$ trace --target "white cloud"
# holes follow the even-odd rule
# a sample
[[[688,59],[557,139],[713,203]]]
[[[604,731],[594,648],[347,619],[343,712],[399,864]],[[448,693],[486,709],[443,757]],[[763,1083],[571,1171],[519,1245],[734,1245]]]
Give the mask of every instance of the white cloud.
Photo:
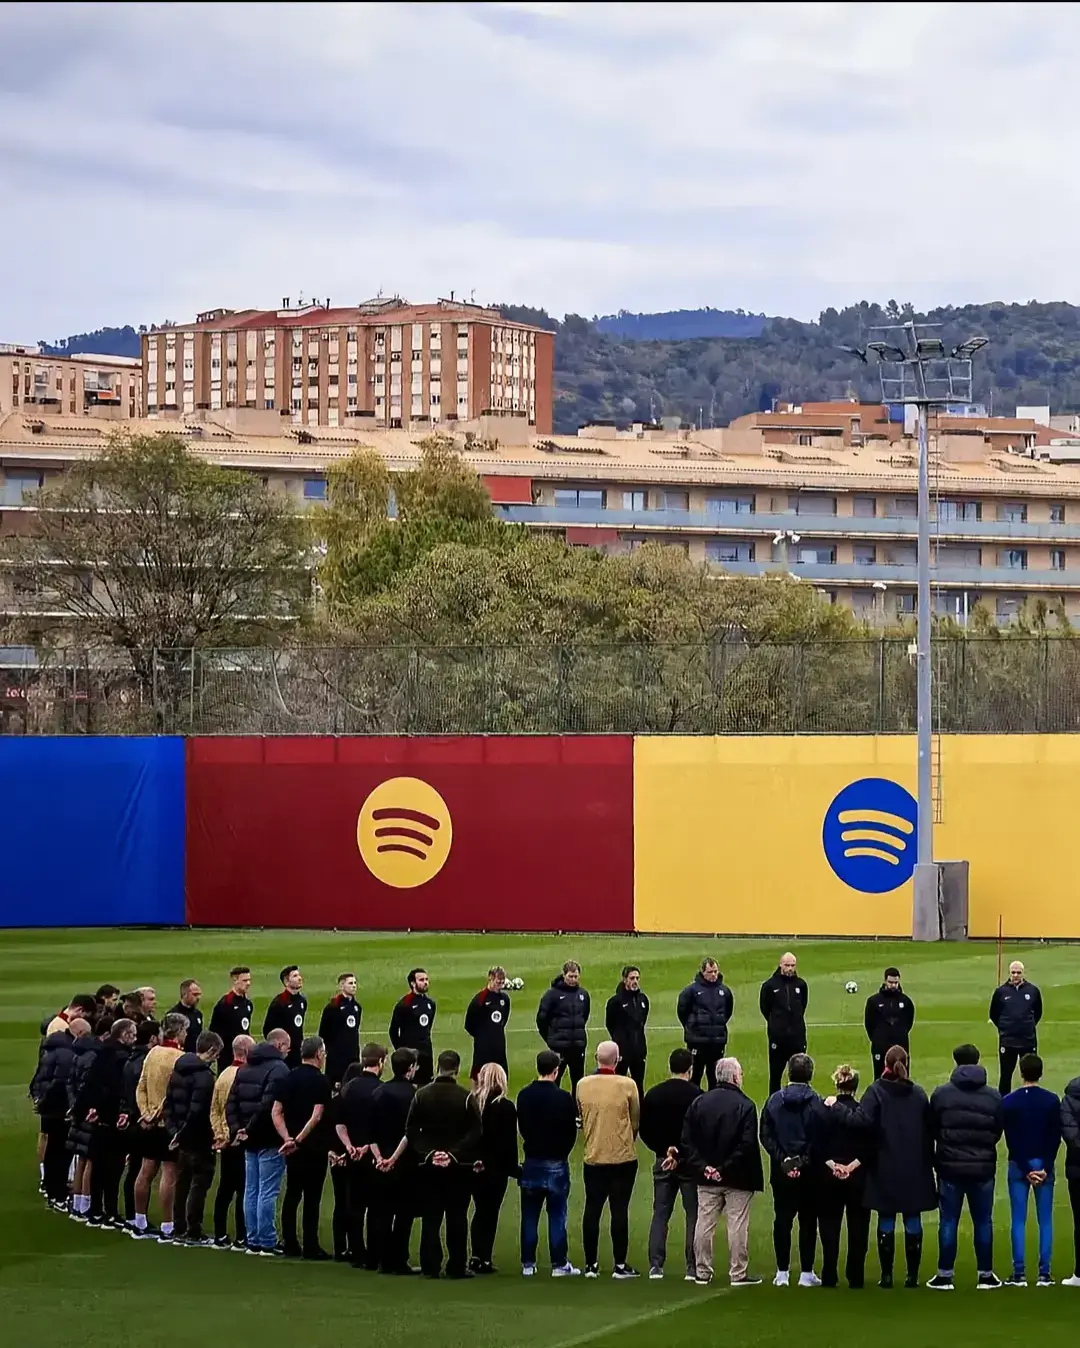
[[[1080,21],[1074,6],[994,4],[973,15],[968,5],[416,4],[6,6],[0,12],[0,257],[17,260],[5,280],[0,339],[35,339],[108,323],[183,318],[213,304],[270,304],[301,289],[348,303],[382,288],[421,299],[450,291],[545,305],[554,312],[715,305],[811,316],[825,305],[870,296],[932,304],[992,298],[1080,298],[1071,227],[1080,190],[1071,174],[1075,123],[1072,64]]]

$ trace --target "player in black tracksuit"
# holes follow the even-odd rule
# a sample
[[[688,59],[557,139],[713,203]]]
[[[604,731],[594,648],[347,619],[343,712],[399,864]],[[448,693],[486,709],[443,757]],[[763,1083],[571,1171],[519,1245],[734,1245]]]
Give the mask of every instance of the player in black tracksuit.
[[[581,985],[581,971],[578,962],[570,960],[564,964],[562,973],[553,980],[551,986],[544,992],[537,1011],[536,1024],[542,1038],[549,1048],[560,1055],[561,1061],[557,1082],[561,1083],[564,1072],[569,1069],[572,1092],[584,1075],[587,1044],[587,1027],[591,1009],[590,995]]]
[[[334,1087],[339,1087],[349,1066],[360,1059],[360,1030],[362,1018],[362,1008],[356,998],[357,982],[355,974],[345,973],[338,976],[338,993],[323,1009],[318,1034],[324,1041],[326,1052],[325,1072]]]
[[[915,1018],[915,1006],[911,999],[902,989],[899,969],[892,967],[885,970],[883,982],[878,992],[867,998],[864,1021],[866,1032],[871,1045],[874,1079],[879,1079],[883,1073],[885,1056],[891,1046],[899,1046],[909,1051],[909,1037]]]
[[[219,1063],[232,1061],[232,1041],[239,1035],[250,1035],[252,1031],[254,1008],[249,996],[252,979],[250,969],[245,966],[237,966],[230,971],[231,989],[214,1006],[210,1021],[209,1030],[217,1034],[223,1040],[224,1051]]]
[[[394,1006],[389,1032],[392,1048],[412,1048],[417,1052],[418,1061],[414,1084],[418,1087],[433,1081],[434,1069],[432,1033],[436,1012],[436,1003],[428,996],[429,978],[427,971],[417,967],[408,973],[409,992]]]
[[[635,966],[626,966],[623,970],[620,982],[605,1008],[605,1021],[609,1038],[618,1045],[620,1051],[619,1074],[630,1076],[638,1086],[639,1094],[643,1094],[647,1054],[646,1028],[650,1007],[649,998],[640,988],[640,970]]]
[[[998,1031],[1000,1068],[999,1091],[1003,1097],[1012,1090],[1013,1073],[1022,1054],[1037,1052],[1037,1027],[1042,1015],[1042,1002],[1039,988],[1026,980],[1024,964],[1015,960],[1010,966],[1008,980],[993,993],[989,1009],[989,1018]]]
[[[406,1144],[406,1125],[415,1092],[413,1080],[416,1068],[416,1052],[406,1049],[394,1051],[390,1060],[393,1079],[380,1087],[373,1098],[373,1147],[382,1161],[391,1163],[388,1169],[377,1171],[375,1190],[375,1211],[377,1240],[382,1272],[392,1274],[407,1273],[410,1238],[417,1204],[415,1161]]]
[[[464,1027],[474,1044],[470,1076],[475,1080],[481,1067],[489,1063],[496,1063],[506,1071],[508,1067],[505,1034],[511,1008],[509,995],[505,992],[506,972],[501,966],[495,966],[489,972],[487,985],[476,994],[466,1010]]]
[[[716,1084],[716,1063],[725,1056],[728,1039],[728,1026],[733,1014],[734,998],[730,989],[724,984],[723,975],[714,959],[706,957],[692,983],[680,993],[677,1004],[677,1016],[684,1030],[684,1042],[694,1056],[690,1079],[700,1088],[703,1076],[710,1091]]]
[[[380,1078],[385,1064],[385,1049],[375,1044],[365,1046],[359,1065],[351,1067],[343,1084],[338,1106],[336,1130],[338,1138],[349,1154],[346,1173],[348,1244],[353,1267],[374,1271],[379,1267],[381,1256],[379,1248],[375,1201],[377,1175],[374,1157],[370,1149],[374,1136],[373,1099],[381,1084]]]
[[[187,979],[180,983],[180,1000],[165,1014],[180,1014],[188,1020],[188,1031],[182,1046],[186,1053],[194,1053],[199,1036],[204,1030],[203,1015],[198,1005],[202,989],[196,980]],[[231,1058],[231,1040],[227,1050]]]
[[[794,955],[788,953],[783,955],[775,974],[762,984],[760,992],[760,1011],[766,1021],[769,1049],[770,1096],[780,1089],[784,1071],[791,1056],[806,1051],[807,1045],[805,1014],[808,998],[808,985],[796,974],[796,960]]]
[[[302,991],[303,981],[298,966],[286,966],[279,974],[284,990],[270,1004],[264,1019],[263,1032],[264,1040],[273,1029],[284,1029],[290,1037],[290,1047],[286,1059],[290,1069],[301,1065],[301,1047],[304,1037],[304,1024],[307,1008],[307,1000]]]

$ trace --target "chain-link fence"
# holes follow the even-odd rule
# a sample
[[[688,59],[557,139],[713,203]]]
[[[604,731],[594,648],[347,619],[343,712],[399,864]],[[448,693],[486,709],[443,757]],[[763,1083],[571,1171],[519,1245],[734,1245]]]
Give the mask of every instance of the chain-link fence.
[[[49,653],[26,649],[0,657],[0,734],[340,734],[344,735],[629,733],[646,734],[859,734],[912,732],[915,724],[916,679],[913,649],[907,640],[886,639],[759,646],[731,639],[700,646],[615,646],[448,648],[389,647],[158,651],[134,658],[109,650]],[[1011,637],[941,640],[933,646],[935,727],[945,733],[1068,733],[1080,731],[1080,639]]]

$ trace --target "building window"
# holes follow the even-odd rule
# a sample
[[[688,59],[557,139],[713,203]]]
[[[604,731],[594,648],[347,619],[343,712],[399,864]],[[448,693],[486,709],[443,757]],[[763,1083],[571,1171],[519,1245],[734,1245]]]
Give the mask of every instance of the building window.
[[[1051,549],[1050,555],[1051,563],[1051,569],[1061,571],[1065,569],[1065,549]]]
[[[917,498],[913,496],[902,496],[889,499],[887,504],[886,515],[891,518],[917,518]]]
[[[316,477],[304,478],[303,487],[303,496],[305,500],[325,501],[327,493],[327,483],[325,479]]]
[[[915,566],[917,562],[917,548],[913,546],[895,545],[885,548],[884,563],[889,566]]]
[[[819,493],[800,493],[789,495],[787,513],[793,513],[799,515],[836,515],[836,497]]]
[[[711,496],[706,498],[706,514],[713,515],[746,514],[754,513],[755,505],[753,496]]]
[[[996,601],[996,617],[999,622],[1009,622],[1019,614],[1023,602],[1021,598],[1016,596],[999,596]]]
[[[950,500],[941,500],[938,505],[938,519],[943,522],[962,521],[981,521],[981,503],[974,501]]]
[[[876,547],[871,544],[855,544],[853,550],[853,559],[855,564],[864,566],[876,564]]]
[[[1020,502],[1006,502],[998,505],[997,518],[999,522],[1027,523],[1027,504]]]
[[[1028,561],[1028,554],[1027,549],[1006,549],[999,554],[999,566],[1008,569],[1027,569]]]
[[[689,495],[688,491],[666,490],[657,493],[656,502],[656,508],[660,510],[677,511],[689,511]]]
[[[1052,503],[1049,508],[1049,518],[1051,523],[1064,523],[1066,518],[1065,509],[1065,505],[1061,503]]]
[[[599,489],[574,489],[556,488],[554,494],[556,507],[576,509],[604,509],[606,505],[606,491]]]
[[[642,511],[647,509],[647,492],[643,490],[631,490],[623,492],[623,509],[631,511]]]
[[[836,561],[836,548],[828,545],[810,545],[797,547],[797,559],[800,564],[811,565],[834,565]]]
[[[916,594],[913,592],[905,592],[896,595],[896,613],[904,615],[914,615],[916,612]]]
[[[722,563],[754,562],[755,558],[755,548],[753,543],[730,542],[725,540],[707,540],[706,545],[706,557],[709,562]]]

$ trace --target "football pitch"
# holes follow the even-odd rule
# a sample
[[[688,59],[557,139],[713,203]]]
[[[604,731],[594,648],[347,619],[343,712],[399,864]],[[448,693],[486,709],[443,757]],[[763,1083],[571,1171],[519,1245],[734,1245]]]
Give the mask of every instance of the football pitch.
[[[785,943],[652,937],[523,936],[245,931],[52,930],[0,932],[0,1213],[0,1341],[15,1348],[45,1342],[56,1348],[209,1344],[252,1345],[284,1340],[304,1348],[421,1343],[444,1347],[610,1348],[627,1343],[689,1348],[721,1340],[740,1345],[867,1343],[985,1345],[1075,1333],[1080,1292],[1060,1287],[975,1294],[970,1224],[964,1215],[955,1293],[878,1289],[872,1236],[866,1290],[773,1289],[770,1196],[756,1197],[751,1214],[751,1267],[767,1285],[731,1292],[723,1275],[707,1290],[681,1281],[682,1210],[673,1219],[665,1282],[612,1283],[606,1224],[601,1239],[601,1281],[548,1279],[546,1237],[542,1227],[541,1266],[531,1283],[520,1278],[517,1250],[518,1201],[512,1187],[503,1210],[495,1256],[500,1276],[463,1283],[394,1280],[340,1266],[254,1260],[210,1249],[173,1249],[90,1229],[46,1210],[37,1192],[36,1121],[25,1093],[37,1056],[39,1022],[77,991],[92,991],[101,983],[156,986],[160,1012],[174,1003],[180,978],[196,977],[203,986],[205,1012],[226,989],[230,965],[250,964],[258,1027],[282,965],[296,961],[304,974],[311,1030],[342,969],[356,970],[364,1013],[362,1038],[385,1041],[391,1006],[405,991],[405,972],[415,964],[429,969],[438,1010],[434,1047],[469,1052],[462,1026],[465,1007],[496,961],[526,984],[515,996],[508,1036],[512,1094],[530,1079],[539,1042],[534,1023],[537,1000],[565,959],[578,958],[593,1001],[591,1044],[603,1037],[603,1012],[625,962],[638,964],[651,1002],[648,1085],[665,1077],[667,1053],[681,1043],[675,1001],[705,953],[715,955],[736,998],[729,1050],[743,1062],[748,1093],[760,1104],[767,1088],[765,1036],[757,1005],[758,986],[774,969]],[[848,1060],[871,1080],[862,1006],[888,964],[897,963],[919,1013],[912,1040],[913,1076],[929,1090],[948,1077],[955,1044],[977,1042],[996,1085],[996,1039],[985,1015],[998,970],[993,945],[912,946],[901,942],[795,942],[800,972],[809,982],[809,1047],[823,1094],[835,1064]],[[1058,1092],[1080,1069],[1080,962],[1077,947],[1008,945],[1004,959],[1022,958],[1047,1007],[1040,1032],[1046,1086]],[[650,1155],[643,1150],[631,1221],[631,1263],[647,1272],[646,1242],[651,1206]],[[1054,1277],[1072,1273],[1072,1224],[1059,1156]],[[995,1264],[1000,1277],[1011,1271],[1002,1146],[995,1214]],[[570,1258],[581,1264],[580,1146],[570,1208]],[[936,1217],[927,1216],[923,1279],[936,1267]],[[1034,1214],[1029,1224],[1028,1277],[1035,1267]],[[726,1240],[717,1237],[717,1269],[726,1271]],[[327,1228],[333,1199],[327,1183],[322,1219]],[[847,980],[858,982],[859,995],[845,994]]]

